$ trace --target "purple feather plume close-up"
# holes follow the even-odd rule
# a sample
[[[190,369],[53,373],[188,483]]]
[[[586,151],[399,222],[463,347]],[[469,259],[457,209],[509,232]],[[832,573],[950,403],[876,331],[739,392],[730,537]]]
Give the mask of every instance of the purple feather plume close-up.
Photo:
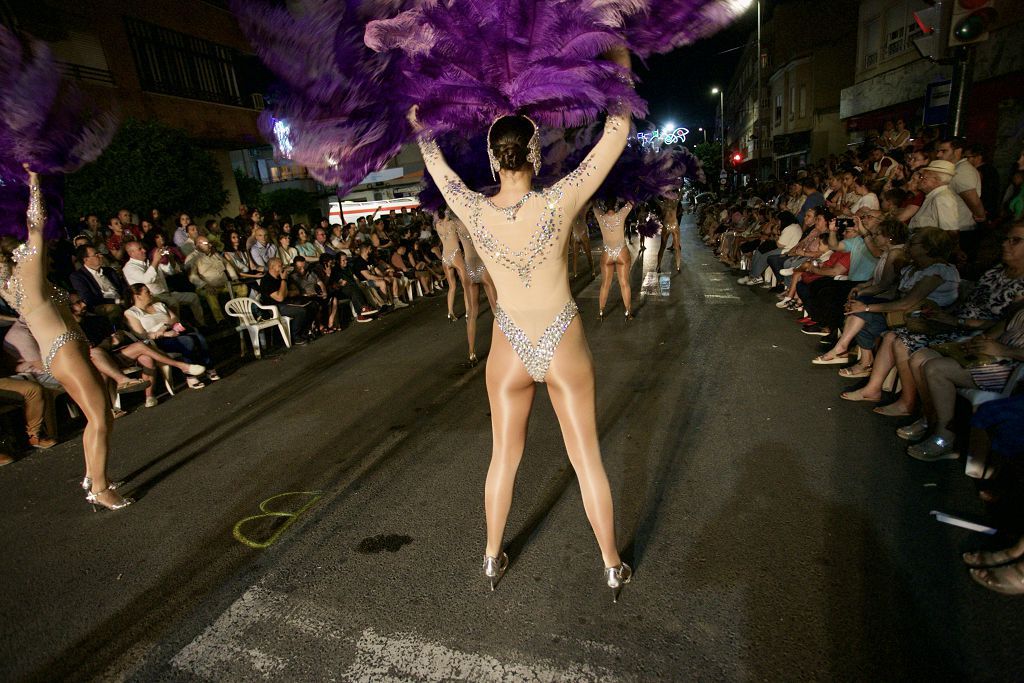
[[[436,136],[453,130],[474,133],[485,129],[499,116],[516,113],[530,116],[542,127],[565,128],[589,124],[605,112],[624,105],[641,114],[647,107],[627,82],[627,72],[600,56],[623,41],[616,28],[600,23],[600,11],[582,2],[539,2],[535,0],[461,0],[457,2],[426,2],[392,19],[368,23],[365,44],[396,57],[404,74],[397,90],[405,101],[419,103],[418,118],[428,135]]]
[[[279,80],[259,121],[261,131],[275,147],[277,155],[305,166],[322,182],[338,186],[341,196],[396,155],[412,135],[405,117],[409,104],[395,95],[394,86],[400,76],[391,56],[374,52],[363,44],[365,23],[409,8],[410,2],[362,2],[355,0],[308,0],[295,4],[291,10],[265,0],[233,0],[231,5],[246,36],[250,39],[259,57]]]
[[[639,3],[635,0],[582,0],[583,4],[592,5],[605,13],[607,20],[619,28],[628,48],[639,57],[645,58],[653,54],[665,53],[707,37],[732,23],[737,17],[751,6],[753,0],[645,0]]]
[[[69,173],[96,159],[109,143],[116,131],[116,119],[109,114],[101,113],[89,105],[79,90],[72,84],[64,79],[46,43],[27,37],[22,38],[6,27],[0,26],[0,111],[4,112],[0,125],[0,154],[8,160],[4,164],[8,174],[25,175],[20,164],[27,163],[38,174]]]

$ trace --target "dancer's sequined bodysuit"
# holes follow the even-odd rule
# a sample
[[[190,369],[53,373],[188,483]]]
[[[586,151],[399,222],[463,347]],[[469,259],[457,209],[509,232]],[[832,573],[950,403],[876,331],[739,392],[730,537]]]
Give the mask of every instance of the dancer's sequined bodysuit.
[[[460,244],[464,255],[467,273],[471,281],[478,284],[482,282],[487,269],[474,244],[468,230],[463,222],[456,218],[455,221]]]
[[[434,141],[421,141],[420,145],[428,170],[435,179],[449,206],[464,222],[475,245],[495,284],[500,302],[495,311],[496,322],[532,377],[536,382],[543,382],[559,342],[578,311],[569,289],[566,255],[571,222],[605,177],[622,150],[629,127],[628,115],[609,115],[603,137],[578,168],[547,189],[529,192],[511,207],[497,207],[486,197],[470,190],[448,166]]]
[[[456,219],[449,214],[444,219],[438,218],[435,222],[435,227],[442,244],[442,263],[445,268],[452,268],[455,260],[459,252],[459,241],[457,230]]]
[[[49,373],[53,359],[62,346],[73,341],[85,341],[85,337],[70,311],[67,293],[53,285],[46,278],[45,246],[43,232],[45,216],[41,193],[37,179],[33,178],[30,185],[30,196],[27,214],[28,240],[13,251],[14,264],[0,261],[0,293],[10,306],[21,314],[40,348],[46,355],[42,358],[43,368]]]
[[[614,213],[607,213],[595,208],[594,213],[602,234],[603,248],[609,259],[614,261],[618,258],[620,253],[625,247],[624,224],[628,215],[633,208],[632,204],[628,203]]]

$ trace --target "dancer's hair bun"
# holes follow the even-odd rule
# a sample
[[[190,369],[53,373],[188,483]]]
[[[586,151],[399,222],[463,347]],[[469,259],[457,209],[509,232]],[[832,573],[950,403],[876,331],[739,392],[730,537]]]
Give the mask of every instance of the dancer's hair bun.
[[[495,121],[491,129],[488,143],[501,169],[508,170],[517,170],[526,164],[529,151],[529,142],[535,131],[532,123],[526,118],[522,116],[505,116]]]

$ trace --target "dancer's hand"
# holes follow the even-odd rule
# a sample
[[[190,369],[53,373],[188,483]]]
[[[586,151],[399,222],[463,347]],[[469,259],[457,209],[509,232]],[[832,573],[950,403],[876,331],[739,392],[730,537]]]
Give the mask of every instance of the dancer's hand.
[[[418,133],[422,131],[423,128],[418,119],[418,104],[410,107],[407,114],[407,118],[414,133]]]
[[[621,66],[627,70],[631,70],[631,58],[628,49],[623,45],[619,45],[604,52],[603,57],[609,61]]]
[[[31,170],[30,165],[24,162],[23,167],[27,174],[30,180],[33,180],[37,178],[37,173]]]

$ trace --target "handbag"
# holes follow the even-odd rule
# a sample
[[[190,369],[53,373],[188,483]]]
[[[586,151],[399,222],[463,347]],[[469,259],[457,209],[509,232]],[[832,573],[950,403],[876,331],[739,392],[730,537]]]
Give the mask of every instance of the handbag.
[[[974,354],[967,351],[964,343],[958,341],[936,344],[928,347],[944,356],[955,360],[964,368],[976,368],[989,365],[1000,364],[1000,360],[992,356],[984,354]]]

